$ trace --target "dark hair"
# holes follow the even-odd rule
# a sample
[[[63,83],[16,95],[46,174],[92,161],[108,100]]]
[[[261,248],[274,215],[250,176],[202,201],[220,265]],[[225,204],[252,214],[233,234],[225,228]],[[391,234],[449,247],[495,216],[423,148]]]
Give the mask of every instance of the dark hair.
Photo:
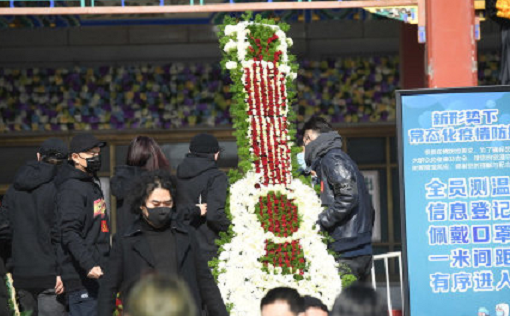
[[[128,148],[128,152],[126,161],[126,165],[139,167],[148,171],[151,171],[159,169],[170,169],[170,164],[162,151],[160,147],[154,139],[150,137],[146,136],[138,136],[132,140]]]
[[[318,298],[307,295],[303,297],[304,301],[304,308],[305,312],[308,308],[318,308],[326,312],[328,312],[328,309],[326,305],[319,299]]]
[[[312,130],[320,134],[329,132],[333,131],[331,125],[324,119],[325,118],[313,116],[315,117],[311,117],[304,125],[303,128],[303,132],[307,130]]]
[[[381,298],[373,288],[360,284],[356,283],[342,290],[341,294],[336,298],[332,313],[332,316],[388,316],[388,310]]]
[[[136,214],[140,214],[141,212],[140,206],[144,206],[147,199],[155,189],[159,188],[168,190],[174,200],[176,196],[176,190],[173,178],[168,171],[164,170],[156,170],[144,174],[135,182],[127,198],[128,205],[130,205],[132,212]]]
[[[278,287],[268,291],[266,295],[262,298],[260,307],[262,311],[262,308],[266,305],[274,303],[278,301],[282,301],[286,302],[289,306],[290,311],[296,315],[304,311],[304,300],[296,290],[291,288],[285,287]]]

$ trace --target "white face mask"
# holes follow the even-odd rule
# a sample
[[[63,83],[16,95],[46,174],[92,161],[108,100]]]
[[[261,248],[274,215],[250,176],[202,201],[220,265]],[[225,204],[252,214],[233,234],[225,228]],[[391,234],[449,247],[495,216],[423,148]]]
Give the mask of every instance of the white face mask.
[[[303,170],[307,170],[308,167],[307,167],[305,159],[305,155],[304,152],[301,152],[297,154],[297,160],[300,166]]]

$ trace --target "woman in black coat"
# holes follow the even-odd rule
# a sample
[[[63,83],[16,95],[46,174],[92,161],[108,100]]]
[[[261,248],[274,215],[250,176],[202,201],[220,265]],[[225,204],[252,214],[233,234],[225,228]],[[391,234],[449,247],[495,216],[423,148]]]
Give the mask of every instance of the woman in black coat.
[[[133,211],[139,214],[139,219],[124,233],[116,236],[110,255],[109,263],[100,287],[99,300],[99,316],[111,316],[115,309],[116,294],[120,292],[121,300],[126,297],[133,283],[145,275],[154,273],[179,276],[188,286],[197,306],[197,311],[207,310],[209,316],[228,316],[227,312],[218,288],[205,261],[199,252],[194,230],[176,219],[174,206],[175,188],[173,181],[167,172],[159,170],[143,175],[136,184],[127,202],[131,205]]]
[[[117,214],[116,221],[116,231],[120,232],[128,228],[132,225],[136,218],[135,214],[131,213],[130,206],[124,203],[128,196],[134,183],[143,173],[161,169],[170,170],[170,165],[166,157],[158,144],[153,138],[146,136],[138,136],[131,141],[127,151],[126,164],[115,167],[115,172],[110,182],[111,192],[116,198]]]

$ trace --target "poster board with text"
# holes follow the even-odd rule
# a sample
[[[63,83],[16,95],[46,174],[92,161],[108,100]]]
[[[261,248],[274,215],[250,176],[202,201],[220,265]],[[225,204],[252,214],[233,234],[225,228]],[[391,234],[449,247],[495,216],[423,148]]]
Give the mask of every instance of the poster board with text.
[[[399,158],[405,286],[405,316],[453,315],[457,316],[488,315],[508,315],[510,300],[510,86],[397,91],[397,123],[399,143]]]

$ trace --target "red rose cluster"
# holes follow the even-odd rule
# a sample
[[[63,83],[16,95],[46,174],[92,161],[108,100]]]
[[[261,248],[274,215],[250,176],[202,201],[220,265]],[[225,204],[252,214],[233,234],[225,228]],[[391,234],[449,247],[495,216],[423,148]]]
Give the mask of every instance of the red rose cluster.
[[[282,53],[281,51],[270,51],[270,48],[276,46],[279,38],[274,32],[271,37],[267,39],[267,43],[265,46],[265,50],[262,46],[262,42],[261,39],[250,36],[250,42],[254,45],[248,47],[249,52],[252,57],[254,61],[262,61],[266,56],[266,60],[271,58],[273,62],[276,63],[278,62]],[[255,46],[256,48],[252,47]]]
[[[286,195],[277,195],[273,192],[271,192],[265,197],[259,197],[259,203],[256,207],[261,224],[265,232],[270,231],[276,236],[281,237],[288,237],[298,230],[299,226],[297,207],[292,200],[288,199]]]
[[[296,274],[300,276],[304,275],[306,264],[302,248],[299,244],[299,240],[295,240],[291,242],[286,242],[282,244],[275,243],[271,241],[266,240],[265,250],[267,254],[260,259],[266,268],[270,264],[276,267],[282,267],[282,274]]]

